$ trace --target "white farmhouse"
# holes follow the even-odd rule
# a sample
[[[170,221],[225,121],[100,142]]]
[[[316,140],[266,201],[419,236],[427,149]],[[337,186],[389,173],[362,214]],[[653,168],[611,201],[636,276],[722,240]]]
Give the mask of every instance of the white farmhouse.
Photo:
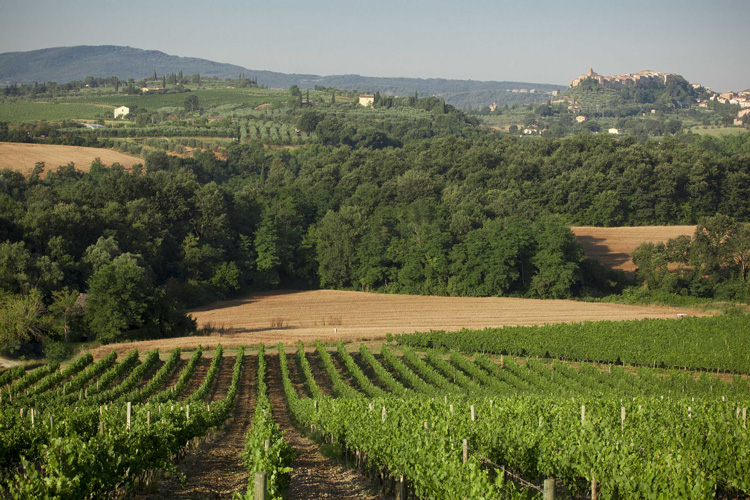
[[[363,94],[359,96],[359,104],[362,106],[366,107],[370,107],[374,106],[374,97],[376,96],[372,95]]]
[[[120,117],[124,117],[123,118],[129,114],[129,108],[125,106],[122,106],[114,109],[114,118],[116,119]]]
[[[610,128],[608,131],[609,134],[616,135],[621,135],[622,133],[622,129],[614,128]]]

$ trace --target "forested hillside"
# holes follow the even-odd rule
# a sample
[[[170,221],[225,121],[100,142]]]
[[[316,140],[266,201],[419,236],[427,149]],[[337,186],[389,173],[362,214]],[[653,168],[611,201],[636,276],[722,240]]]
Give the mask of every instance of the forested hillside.
[[[144,167],[131,170],[94,164],[86,175],[68,165],[42,179],[5,170],[0,173],[0,279],[4,305],[0,323],[3,351],[13,353],[54,336],[85,335],[107,341],[123,338],[183,334],[194,328],[182,314],[183,309],[251,289],[283,287],[336,287],[400,293],[447,295],[557,297],[600,295],[618,291],[625,282],[583,258],[568,224],[617,225],[701,223],[711,235],[710,218],[719,213],[746,222],[750,216],[750,141],[747,136],[684,145],[675,140],[645,143],[594,136],[529,141],[508,136],[460,138],[450,136],[407,141],[403,146],[373,146],[371,134],[358,134],[355,126],[328,117],[332,144],[343,130],[348,130],[348,145],[313,144],[305,149],[268,151],[257,144],[233,145],[224,161],[207,152],[185,159],[156,152],[148,154]],[[739,280],[739,299],[744,299],[746,271],[723,247],[711,247],[726,258],[707,270],[717,271],[715,280],[701,281],[700,296],[710,296],[722,280]]]

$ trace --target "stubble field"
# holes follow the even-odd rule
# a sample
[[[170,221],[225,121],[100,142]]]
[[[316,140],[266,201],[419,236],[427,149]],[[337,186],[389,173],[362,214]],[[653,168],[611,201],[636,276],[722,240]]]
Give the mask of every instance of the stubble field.
[[[92,162],[98,157],[106,166],[117,162],[127,168],[143,162],[143,159],[116,151],[100,148],[43,144],[17,143],[0,143],[0,169],[8,168],[20,172],[25,176],[29,175],[37,162],[44,162],[47,170],[54,170],[58,167],[73,162],[78,170],[87,172]]]
[[[576,241],[583,247],[585,256],[597,260],[605,266],[629,272],[635,271],[636,267],[631,258],[632,251],[643,242],[658,243],[683,235],[692,236],[696,229],[695,225],[683,225],[681,226],[652,226],[630,227],[601,227],[575,226],[571,228],[576,237]]]
[[[125,352],[135,347],[143,351],[157,347],[163,350],[179,346],[185,348],[214,345],[220,343],[225,347],[256,344],[262,342],[272,345],[280,341],[292,346],[298,339],[308,342],[318,339],[326,341],[382,340],[389,333],[400,333],[417,331],[474,329],[510,325],[538,325],[552,323],[609,320],[613,321],[650,318],[675,318],[678,313],[700,315],[707,314],[681,308],[580,302],[569,300],[544,300],[509,298],[479,298],[391,295],[346,291],[318,290],[313,291],[265,293],[235,300],[216,303],[191,312],[200,327],[209,325],[224,329],[224,333],[207,336],[186,337],[145,341],[114,346],[119,351]],[[113,346],[109,345],[98,349],[94,356],[100,357],[112,350]]]

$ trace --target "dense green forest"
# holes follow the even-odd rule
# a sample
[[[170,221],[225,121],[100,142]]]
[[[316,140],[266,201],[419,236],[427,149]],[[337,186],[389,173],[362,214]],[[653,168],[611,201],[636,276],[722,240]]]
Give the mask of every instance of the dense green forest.
[[[97,339],[103,341],[191,333],[196,327],[184,314],[185,309],[253,289],[330,287],[414,294],[542,297],[598,297],[621,291],[629,279],[584,259],[568,225],[700,224],[710,243],[700,242],[688,262],[704,271],[668,287],[670,292],[708,297],[727,292],[722,284],[731,280],[730,298],[744,300],[747,294],[745,262],[724,251],[728,225],[750,219],[750,136],[648,142],[591,135],[560,139],[534,139],[466,133],[456,138],[444,124],[457,123],[457,132],[473,130],[471,120],[436,99],[430,102],[440,110],[423,124],[424,135],[407,126],[379,130],[310,110],[300,115],[297,127],[314,129],[319,141],[300,149],[269,150],[256,143],[231,145],[225,160],[205,151],[184,159],[156,151],[147,155],[143,167],[128,171],[95,163],[88,174],[66,165],[42,178],[36,173],[27,178],[11,170],[0,171],[0,346],[5,353],[22,354],[45,346],[52,355],[66,347],[55,340]],[[645,286],[660,289],[661,283],[642,276]]]

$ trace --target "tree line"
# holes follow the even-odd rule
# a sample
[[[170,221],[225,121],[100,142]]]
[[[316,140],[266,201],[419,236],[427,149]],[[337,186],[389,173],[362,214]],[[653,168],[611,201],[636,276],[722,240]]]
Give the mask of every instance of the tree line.
[[[204,151],[185,159],[156,152],[148,154],[143,166],[131,170],[94,162],[87,174],[65,165],[42,178],[40,167],[27,178],[8,169],[0,172],[0,351],[13,354],[56,348],[56,341],[94,339],[105,341],[194,333],[196,327],[184,313],[185,309],[251,290],[330,287],[417,294],[540,297],[600,296],[620,291],[628,280],[584,258],[569,229],[569,224],[618,225],[697,223],[718,213],[745,222],[750,216],[750,135],[689,144],[673,140],[641,144],[635,140],[585,135],[560,140],[478,136],[462,138],[448,135],[380,147],[315,144],[303,149],[270,151],[255,143],[231,145],[224,160]]]

